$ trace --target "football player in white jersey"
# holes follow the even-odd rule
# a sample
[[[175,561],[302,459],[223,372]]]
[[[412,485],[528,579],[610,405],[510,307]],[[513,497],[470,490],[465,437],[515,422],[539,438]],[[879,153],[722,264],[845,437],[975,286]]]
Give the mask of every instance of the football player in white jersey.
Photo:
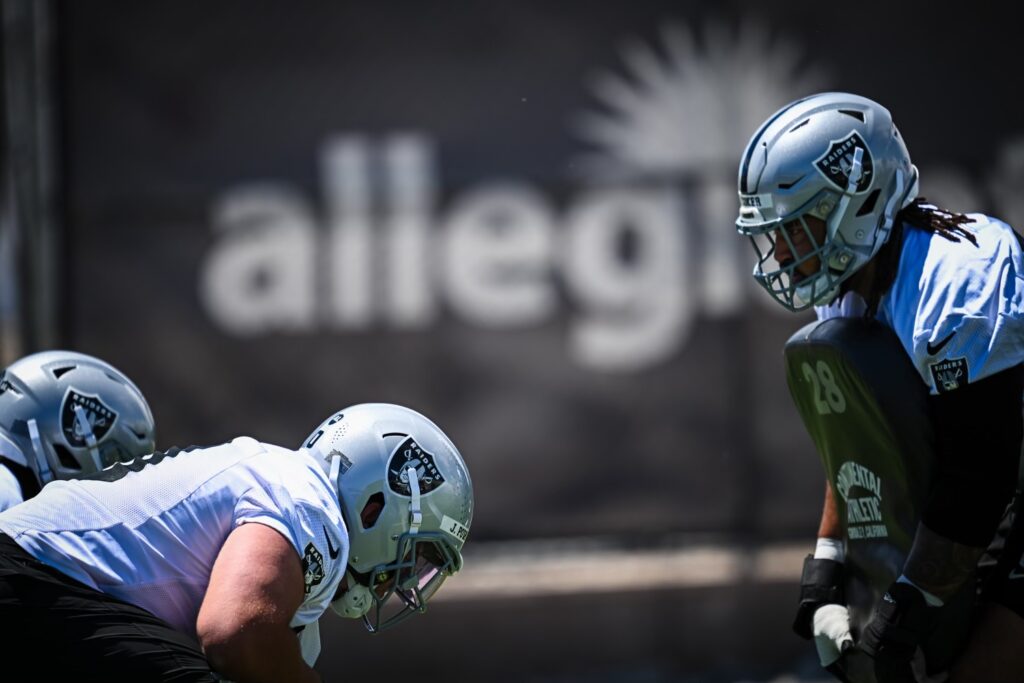
[[[969,578],[1013,496],[1021,451],[1024,380],[1024,262],[1021,238],[1009,225],[985,215],[951,213],[918,198],[918,174],[887,109],[868,99],[847,93],[824,93],[797,100],[772,115],[752,137],[741,160],[738,181],[741,206],[736,228],[752,242],[758,257],[753,276],[776,301],[794,312],[816,306],[819,317],[865,314],[893,329],[929,391],[937,446],[935,478],[903,574],[889,588],[857,646],[873,658],[879,682],[911,680],[909,662],[941,610],[941,604]],[[1024,589],[1005,577],[993,590],[966,651],[952,672],[952,681],[1022,680],[1024,669]],[[842,530],[832,491],[828,489],[814,562],[843,562]],[[830,586],[805,591],[794,629],[808,638],[815,626],[815,614]]]
[[[56,479],[68,479],[90,474],[116,462],[125,461],[154,451],[154,421],[148,404],[135,384],[110,364],[89,355],[63,350],[53,350],[28,355],[10,364],[0,376],[0,512],[36,494],[42,486]]]
[[[60,656],[33,660],[28,671],[38,680],[95,680],[232,681],[316,681],[319,676],[306,662],[296,632],[309,632],[329,605],[341,616],[360,618],[371,632],[386,629],[423,610],[446,579],[462,567],[461,551],[473,517],[473,493],[468,470],[456,447],[435,424],[414,410],[391,404],[361,404],[338,412],[319,425],[297,451],[242,437],[212,448],[156,453],[108,468],[90,478],[56,482],[29,501],[0,514],[0,623],[19,625],[3,641],[8,652],[30,651],[42,633],[46,648]]]

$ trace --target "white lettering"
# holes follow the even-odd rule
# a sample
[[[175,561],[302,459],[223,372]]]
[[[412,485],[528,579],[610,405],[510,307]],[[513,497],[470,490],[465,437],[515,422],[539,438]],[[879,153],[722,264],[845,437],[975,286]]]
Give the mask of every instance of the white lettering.
[[[291,191],[280,185],[246,187],[227,193],[213,209],[213,229],[223,235],[207,255],[200,269],[199,296],[211,317],[227,330],[237,335],[251,335],[276,330],[308,330],[314,321],[314,227],[305,203]]]
[[[673,186],[599,187],[568,196],[563,214],[538,190],[522,182],[490,183],[459,192],[438,212],[436,155],[430,139],[416,133],[401,133],[375,141],[360,135],[337,135],[326,141],[320,157],[324,215],[316,217],[307,200],[282,184],[242,186],[225,193],[213,206],[212,221],[217,240],[201,263],[198,294],[210,318],[227,333],[246,336],[277,332],[356,331],[374,328],[423,330],[435,325],[442,302],[459,319],[475,326],[510,330],[545,324],[559,315],[559,306],[569,306],[567,354],[573,362],[600,371],[634,372],[672,357],[686,341],[698,312],[720,317],[738,314],[752,295],[778,314],[786,314],[749,278],[750,250],[731,228],[736,212],[735,190],[727,178],[709,178],[681,192]]]
[[[569,233],[565,251],[565,277],[574,298],[579,302],[584,314],[574,319],[570,331],[570,354],[582,365],[608,370],[633,370],[667,358],[686,335],[692,316],[690,301],[684,294],[681,265],[685,259],[685,242],[681,240],[676,220],[681,208],[677,195],[671,189],[659,190],[621,190],[594,192],[582,198],[567,219]]]
[[[325,263],[320,264],[328,271],[332,322],[340,329],[363,329],[369,327],[372,320],[373,292],[372,267],[376,260],[372,251],[372,229],[368,141],[358,136],[340,136],[329,141],[325,148],[322,166],[330,243]]]
[[[495,185],[474,190],[455,201],[445,225],[443,244],[446,250],[442,269],[452,307],[471,322],[487,327],[513,327],[538,323],[549,317],[556,308],[555,292],[550,279],[552,252],[552,216],[542,197],[530,188],[518,185]]]

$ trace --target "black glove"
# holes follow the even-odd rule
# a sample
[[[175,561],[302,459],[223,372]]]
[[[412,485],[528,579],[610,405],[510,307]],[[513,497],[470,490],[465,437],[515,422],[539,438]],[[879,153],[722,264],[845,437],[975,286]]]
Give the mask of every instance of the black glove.
[[[911,669],[911,662],[917,649],[928,637],[934,628],[939,608],[929,607],[920,591],[910,584],[893,582],[877,606],[873,616],[861,635],[858,647],[873,660],[877,683],[914,683],[915,679]]]
[[[809,554],[804,561],[802,574],[799,606],[792,628],[795,633],[802,638],[809,640],[813,637],[813,616],[818,607],[828,604],[844,604],[843,575],[843,563],[827,559],[817,559]]]

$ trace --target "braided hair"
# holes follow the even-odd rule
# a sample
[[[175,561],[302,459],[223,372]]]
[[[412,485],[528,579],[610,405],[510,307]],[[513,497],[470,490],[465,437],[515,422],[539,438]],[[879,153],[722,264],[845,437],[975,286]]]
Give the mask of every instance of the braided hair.
[[[905,226],[934,233],[952,242],[960,242],[962,238],[977,246],[977,239],[971,230],[965,226],[973,221],[968,215],[947,211],[927,202],[924,197],[918,197],[896,214],[889,238],[874,258],[877,264],[865,298],[867,305],[865,317],[873,317],[883,295],[888,291],[896,277],[903,241]]]
[[[926,198],[918,197],[896,214],[894,224],[905,223],[919,229],[935,233],[953,242],[958,242],[963,238],[977,246],[977,240],[973,233],[964,226],[973,221],[967,215],[948,211],[937,207],[927,202]]]

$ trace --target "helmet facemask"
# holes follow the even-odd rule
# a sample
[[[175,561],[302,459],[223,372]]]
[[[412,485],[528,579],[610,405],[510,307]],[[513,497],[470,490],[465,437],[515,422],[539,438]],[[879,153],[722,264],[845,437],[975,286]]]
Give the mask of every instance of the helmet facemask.
[[[829,299],[837,293],[843,271],[830,267],[836,259],[837,244],[829,238],[832,222],[828,217],[836,203],[835,194],[826,190],[791,214],[772,220],[756,223],[741,219],[737,221],[737,230],[749,238],[757,255],[752,277],[776,300],[791,311],[805,310],[815,302]],[[816,237],[813,227],[807,220],[808,215],[825,222],[825,229],[820,237]],[[777,257],[780,240],[784,240],[790,257],[780,264]],[[815,272],[805,273],[801,267],[816,260],[819,264]]]
[[[391,628],[415,614],[426,611],[427,603],[439,590],[447,578],[458,571],[461,566],[461,556],[440,532],[428,532],[420,534],[404,533],[399,540],[399,555],[402,559],[393,563],[377,566],[368,578],[367,584],[373,604],[363,619],[364,624],[370,632],[375,633]]]

